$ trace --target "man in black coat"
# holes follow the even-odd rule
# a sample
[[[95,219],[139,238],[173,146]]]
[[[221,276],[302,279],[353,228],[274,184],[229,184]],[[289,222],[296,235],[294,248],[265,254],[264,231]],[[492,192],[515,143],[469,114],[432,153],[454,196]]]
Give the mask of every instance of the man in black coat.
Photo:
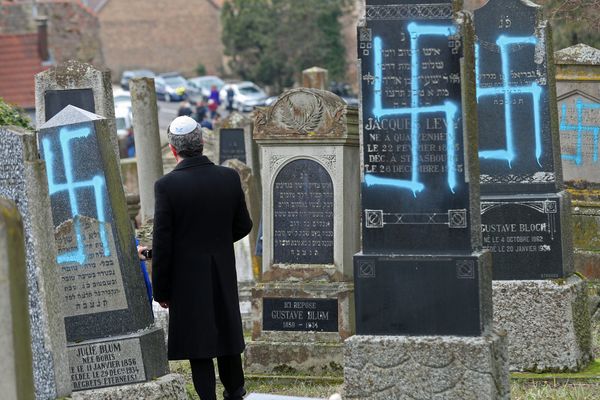
[[[154,299],[169,311],[168,355],[171,360],[189,359],[195,388],[202,400],[216,400],[213,358],[217,358],[220,379],[225,387],[225,399],[241,399],[245,393],[241,357],[245,346],[239,304],[233,243],[247,235],[252,227],[238,173],[232,169],[215,165],[202,155],[203,145],[201,128],[191,117],[184,116],[174,119],[167,130],[171,149],[178,163],[174,170],[155,182],[155,208],[153,242],[153,283]]]

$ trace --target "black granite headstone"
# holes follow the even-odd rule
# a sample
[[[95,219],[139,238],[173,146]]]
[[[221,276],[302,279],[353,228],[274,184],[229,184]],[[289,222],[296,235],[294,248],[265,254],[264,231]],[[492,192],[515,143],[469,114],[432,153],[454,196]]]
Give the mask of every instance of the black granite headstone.
[[[63,303],[67,340],[73,342],[127,333],[150,326],[153,319],[140,270],[132,232],[127,216],[126,205],[116,159],[110,143],[106,121],[101,117],[72,106],[68,106],[42,126],[38,134],[41,159],[45,160],[58,255],[57,263],[61,271],[61,288],[64,298]]]
[[[246,153],[244,133],[244,129],[220,129],[219,134],[219,162],[220,164],[229,159],[236,159],[245,163],[246,163]]]
[[[548,71],[549,32],[547,22],[543,20],[540,6],[519,0],[491,0],[475,12],[476,43],[475,52],[479,131],[479,152],[481,171],[483,246],[493,252],[494,280],[561,278],[569,267],[563,264],[570,245],[564,236],[566,227],[560,224],[561,216],[568,207],[566,196],[557,194],[563,184],[558,142],[553,80]]]
[[[44,93],[45,111],[45,121],[49,120],[65,108],[66,106],[71,105],[80,108],[89,112],[95,113],[95,104],[92,89],[71,89],[67,90],[49,90]]]
[[[363,223],[363,253],[387,251],[458,251],[471,249],[469,200],[471,189],[466,169],[461,92],[460,59],[463,55],[462,40],[453,21],[452,3],[440,2],[433,4],[388,4],[398,2],[368,1],[366,11],[367,25],[358,29],[358,50],[361,61],[362,87],[364,179],[362,185]]]
[[[263,330],[282,331],[303,331],[334,332],[338,332],[338,303],[337,299],[292,298],[263,298]]]
[[[538,29],[539,6],[528,4],[520,0],[492,0],[475,12],[475,23],[477,39],[475,49],[479,131],[479,147],[482,193],[495,193],[550,192],[556,189],[555,163],[557,159],[553,153],[554,146],[551,132],[547,57],[544,31]]]
[[[363,159],[364,163],[362,187],[362,252],[354,257],[356,328],[358,334],[439,335],[478,336],[491,325],[491,271],[489,254],[472,252],[480,246],[478,165],[475,142],[474,89],[472,71],[473,38],[468,14],[456,20],[452,1],[425,2],[419,1],[366,1],[366,23],[358,28],[358,54],[361,62]]]
[[[273,219],[274,263],[303,264],[333,264],[333,203],[334,199],[333,184],[328,172],[317,162],[307,159],[299,159],[290,162],[282,168],[276,177],[273,189]]]

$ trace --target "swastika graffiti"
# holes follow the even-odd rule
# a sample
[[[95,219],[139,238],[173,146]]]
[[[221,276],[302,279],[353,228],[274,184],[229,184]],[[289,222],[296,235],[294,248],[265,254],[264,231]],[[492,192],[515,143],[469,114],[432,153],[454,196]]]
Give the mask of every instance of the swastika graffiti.
[[[503,96],[505,128],[504,130],[506,145],[505,149],[479,150],[479,157],[483,159],[507,160],[509,167],[517,157],[514,141],[517,130],[514,125],[512,116],[513,104],[513,95],[532,95],[535,147],[535,156],[537,163],[541,166],[540,159],[542,155],[541,116],[541,97],[543,89],[537,82],[521,86],[511,85],[510,80],[511,76],[510,57],[510,47],[515,45],[524,46],[528,45],[535,46],[539,40],[534,36],[520,36],[514,37],[501,35],[495,40],[500,52],[502,72],[502,86],[482,87],[480,71],[480,44],[475,44],[475,62],[477,101],[486,96]],[[524,131],[518,134],[526,134]]]
[[[600,126],[588,125],[584,125],[583,121],[584,111],[588,110],[592,111],[597,109],[600,113],[600,104],[594,103],[584,103],[581,99],[577,99],[575,106],[577,113],[577,120],[575,124],[570,124],[566,122],[567,114],[567,104],[563,104],[561,108],[560,129],[561,135],[570,135],[570,132],[576,132],[576,150],[575,154],[562,154],[562,159],[572,161],[578,166],[583,165],[583,135],[590,132],[593,136],[592,163],[598,163],[598,138],[600,130]]]
[[[92,131],[89,126],[67,127],[61,127],[59,134],[60,149],[52,149],[51,141],[47,138],[42,139],[42,144],[47,166],[47,174],[50,197],[66,191],[68,194],[71,216],[74,217],[80,214],[78,201],[77,190],[93,188],[96,210],[95,218],[100,222],[100,236],[105,256],[110,256],[110,252],[105,224],[105,216],[103,195],[106,185],[104,175],[95,175],[91,179],[78,181],[74,179],[73,172],[78,166],[74,165],[71,145],[73,140],[81,140],[91,137]],[[81,264],[86,262],[86,253],[80,224],[77,218],[74,225],[77,242],[76,249],[58,255],[58,264],[75,262]],[[55,171],[64,170],[65,182],[57,182]],[[62,165],[56,161],[54,150],[62,152]]]
[[[415,196],[426,188],[420,180],[419,169],[419,117],[424,114],[443,113],[446,120],[447,130],[447,176],[448,186],[454,194],[457,183],[457,174],[455,166],[456,160],[456,141],[455,122],[459,114],[459,107],[455,102],[446,101],[438,105],[421,105],[419,101],[419,76],[420,72],[419,61],[419,38],[425,36],[437,36],[450,37],[456,33],[456,28],[452,25],[429,25],[412,22],[407,25],[407,29],[410,35],[411,57],[410,65],[411,75],[410,79],[411,101],[410,107],[396,108],[384,108],[382,102],[383,69],[382,64],[382,41],[380,37],[375,37],[373,42],[374,54],[374,78],[375,92],[373,115],[379,119],[386,116],[395,116],[408,115],[411,119],[411,180],[379,177],[370,173],[365,173],[365,184],[369,186],[382,185],[411,190]]]

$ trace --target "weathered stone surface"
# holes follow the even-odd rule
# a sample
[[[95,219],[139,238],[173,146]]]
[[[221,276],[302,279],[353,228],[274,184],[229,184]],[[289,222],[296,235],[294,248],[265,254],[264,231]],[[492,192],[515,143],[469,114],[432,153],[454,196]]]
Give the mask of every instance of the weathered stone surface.
[[[344,365],[345,399],[376,400],[476,400],[509,399],[508,361],[505,356],[507,343],[505,334],[489,334],[478,337],[436,336],[354,336],[346,340],[344,350]]]
[[[323,68],[317,67],[315,66],[302,71],[302,86],[306,88],[310,88],[323,90],[327,90],[329,83],[328,74],[328,70]]]
[[[70,60],[53,68],[38,74],[35,77],[36,107],[36,124],[38,128],[53,116],[48,114],[47,108],[53,106],[47,103],[47,92],[53,93],[60,99],[72,96],[84,100],[80,95],[84,91],[91,89],[94,109],[90,109],[83,106],[89,105],[87,100],[84,104],[77,103],[73,105],[102,116],[107,119],[110,141],[118,161],[119,155],[114,108],[111,77],[109,69],[97,69],[91,65],[74,60]],[[69,104],[60,104],[64,107]],[[59,107],[58,111],[63,108]]]
[[[586,282],[575,274],[566,279],[539,281],[493,281],[494,324],[497,328],[506,330],[509,342],[508,347],[511,370],[539,372],[550,371],[578,371],[592,359],[590,318]]]
[[[576,250],[574,253],[574,261],[575,271],[581,274],[587,278],[587,279],[600,280],[600,252],[594,252],[588,251]]]
[[[23,226],[21,217],[14,203],[0,197],[0,305],[0,351],[2,355],[0,359],[0,392],[5,400],[33,400],[35,396],[32,363],[32,355],[27,302],[27,273],[25,263],[25,256]]]
[[[85,391],[77,392],[70,398],[73,400],[132,400],[137,399],[142,400],[188,400],[188,396],[185,387],[185,381],[182,375],[174,374],[169,374],[152,381],[137,384]]]
[[[600,50],[582,43],[575,45],[555,52],[554,56],[556,64],[573,64],[596,65],[600,65]]]
[[[135,134],[135,145],[140,198],[142,223],[154,216],[154,184],[163,174],[163,168],[159,130],[157,105],[154,78],[137,78],[131,80],[129,84],[131,93],[133,126]]]
[[[63,304],[63,297],[60,290],[61,282],[56,259],[57,254],[53,233],[45,165],[38,157],[35,134],[18,128],[9,128],[1,127],[0,132],[0,196],[10,199],[16,203],[23,220],[26,247],[27,285],[29,300],[28,314],[30,319],[35,389],[37,398],[55,398],[71,393],[70,377],[68,373],[68,361],[65,354],[66,344]]]

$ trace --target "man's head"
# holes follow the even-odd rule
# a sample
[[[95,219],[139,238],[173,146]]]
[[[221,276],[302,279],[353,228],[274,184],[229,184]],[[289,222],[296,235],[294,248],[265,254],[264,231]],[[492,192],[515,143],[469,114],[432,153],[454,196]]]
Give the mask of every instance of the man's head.
[[[187,158],[202,155],[203,149],[203,144],[202,131],[200,126],[195,120],[188,116],[181,116],[174,119],[169,126],[167,130],[167,137],[172,149],[182,158]]]

